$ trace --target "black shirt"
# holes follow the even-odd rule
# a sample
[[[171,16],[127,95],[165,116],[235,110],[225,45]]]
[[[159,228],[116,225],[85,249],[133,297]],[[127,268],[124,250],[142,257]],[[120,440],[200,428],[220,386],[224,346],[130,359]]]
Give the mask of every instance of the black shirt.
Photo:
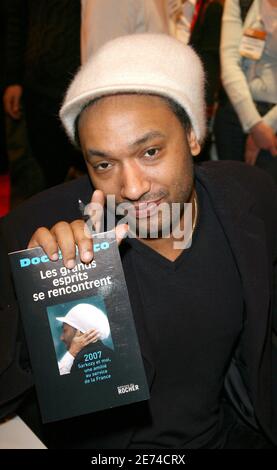
[[[146,332],[150,341],[156,374],[151,390],[148,413],[143,426],[137,429],[130,444],[130,448],[198,448],[207,446],[211,440],[215,441],[215,435],[221,435],[221,399],[224,377],[243,325],[243,301],[240,277],[226,237],[213,209],[205,189],[197,182],[197,191],[199,203],[199,219],[190,248],[183,251],[175,261],[171,262],[136,239],[130,239],[126,242],[131,245],[131,254],[138,284],[138,294],[142,303]],[[221,438],[212,445],[221,446]]]

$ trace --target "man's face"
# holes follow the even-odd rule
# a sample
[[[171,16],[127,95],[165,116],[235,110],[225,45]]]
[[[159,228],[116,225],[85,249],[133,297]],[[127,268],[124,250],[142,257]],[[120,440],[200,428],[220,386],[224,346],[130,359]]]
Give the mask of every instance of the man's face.
[[[69,325],[65,323],[63,323],[62,332],[60,339],[63,343],[64,342],[67,348],[67,350],[69,350],[72,340],[75,335],[76,331],[76,329]]]
[[[149,228],[149,215],[154,218],[156,209],[158,224],[162,223],[157,209],[161,203],[182,203],[190,201],[193,184],[193,168],[191,154],[196,155],[201,150],[192,131],[188,136],[178,119],[165,101],[159,97],[143,95],[123,94],[103,98],[84,110],[79,120],[79,133],[81,145],[86,161],[90,177],[95,188],[103,191],[105,195],[114,194],[117,204],[124,202],[132,205],[135,220]]]

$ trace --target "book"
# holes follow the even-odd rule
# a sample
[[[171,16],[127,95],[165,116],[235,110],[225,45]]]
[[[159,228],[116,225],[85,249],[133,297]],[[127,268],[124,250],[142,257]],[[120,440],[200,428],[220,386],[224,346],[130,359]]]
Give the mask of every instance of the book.
[[[88,264],[82,263],[77,253],[75,267],[70,270],[65,267],[60,253],[58,261],[51,261],[40,247],[9,253],[16,291],[22,317],[43,423],[51,422],[149,399],[149,393],[122,265],[116,240],[111,232],[94,236],[94,260]],[[85,339],[91,341],[93,336],[93,342],[86,344]]]

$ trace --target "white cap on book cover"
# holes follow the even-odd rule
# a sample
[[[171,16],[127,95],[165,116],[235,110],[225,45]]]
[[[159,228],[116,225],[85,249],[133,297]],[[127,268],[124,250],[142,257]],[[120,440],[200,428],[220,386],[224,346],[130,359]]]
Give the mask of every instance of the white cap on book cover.
[[[108,320],[106,315],[98,308],[90,304],[82,303],[76,305],[69,310],[67,314],[63,317],[55,317],[59,321],[65,323],[77,329],[81,332],[84,333],[89,330],[95,328],[99,332],[101,341],[107,338],[110,334],[110,328]]]

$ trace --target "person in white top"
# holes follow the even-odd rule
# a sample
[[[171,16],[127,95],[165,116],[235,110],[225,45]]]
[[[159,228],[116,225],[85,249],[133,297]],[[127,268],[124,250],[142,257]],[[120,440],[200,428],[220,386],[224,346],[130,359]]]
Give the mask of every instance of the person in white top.
[[[244,160],[249,164],[255,164],[259,154],[263,153],[269,161],[277,154],[277,142],[276,138],[277,124],[277,0],[254,0],[248,11],[244,23],[242,19],[239,0],[226,0],[223,18],[221,45],[222,82],[233,109],[228,104],[222,102],[219,108],[215,128],[219,157],[223,159],[230,159]],[[235,110],[236,118],[231,114]]]
[[[82,63],[85,63],[91,55],[95,54],[99,47],[108,41],[117,37],[135,33],[168,33],[168,28],[164,0],[82,0],[81,21],[81,57]]]

